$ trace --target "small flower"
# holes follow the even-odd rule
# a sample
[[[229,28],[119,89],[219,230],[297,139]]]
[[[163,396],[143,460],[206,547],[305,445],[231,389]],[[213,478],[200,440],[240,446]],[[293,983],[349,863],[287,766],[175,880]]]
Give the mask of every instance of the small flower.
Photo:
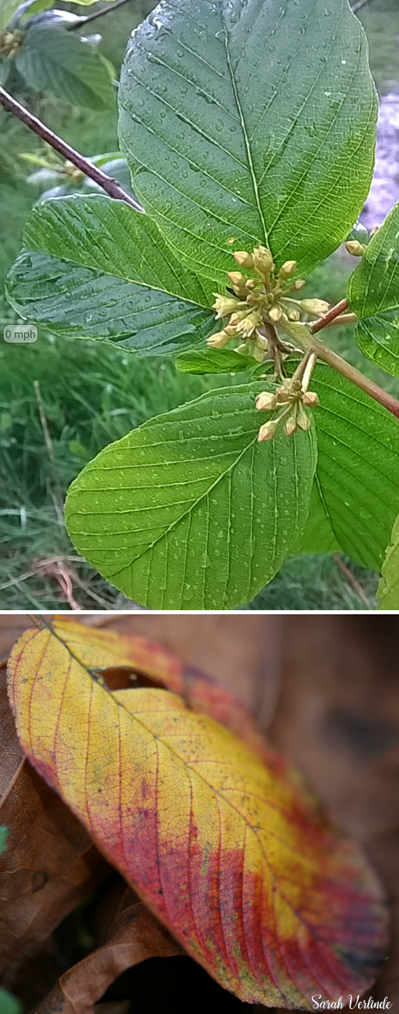
[[[296,414],[294,414],[289,417],[284,426],[285,433],[288,437],[293,435],[297,428],[297,421]]]
[[[316,315],[320,315],[326,314],[330,307],[330,304],[324,300],[316,298],[304,299],[299,302],[301,309],[306,312]]]
[[[212,293],[216,298],[212,308],[217,311],[216,318],[217,319],[228,316],[242,306],[246,304],[240,304],[236,297],[223,296],[217,293]]]
[[[270,251],[265,246],[260,246],[254,249],[252,258],[254,269],[262,276],[268,276],[274,267],[272,255]]]
[[[349,241],[345,243],[345,247],[348,253],[356,257],[362,257],[366,249],[366,247],[358,241],[354,240],[353,241]]]
[[[270,420],[270,421],[261,426],[258,435],[258,441],[262,442],[270,440],[274,437],[278,424],[278,420]]]
[[[251,337],[258,326],[261,322],[261,317],[257,311],[253,311],[246,314],[237,324],[237,332],[244,337]]]
[[[312,420],[311,416],[307,414],[301,404],[298,409],[297,418],[297,425],[301,430],[305,431],[309,430],[312,424]]]
[[[236,262],[240,267],[249,268],[253,268],[254,264],[252,255],[245,251],[236,251],[233,255]]]
[[[297,268],[297,263],[294,259],[290,261],[286,261],[282,266],[279,272],[279,278],[283,281],[287,280],[293,275]]]
[[[246,279],[244,275],[240,272],[236,271],[228,272],[228,276],[232,285],[233,289],[237,295],[241,296],[245,296],[245,287]]]
[[[230,325],[237,328],[239,331],[238,325],[247,317],[248,311],[247,306],[246,309],[237,311],[231,315],[230,320]]]
[[[276,305],[271,307],[269,311],[269,316],[273,322],[277,322],[280,321],[283,315],[283,312],[280,306]]]
[[[302,397],[302,402],[305,406],[313,408],[319,406],[319,398],[316,392],[306,391]]]
[[[223,330],[210,336],[206,340],[208,347],[217,349],[221,349],[225,347],[231,340],[231,334],[228,334],[226,330]]]
[[[262,392],[258,395],[257,395],[255,400],[256,408],[261,411],[270,411],[274,410],[277,406],[277,399],[275,393],[269,392]]]

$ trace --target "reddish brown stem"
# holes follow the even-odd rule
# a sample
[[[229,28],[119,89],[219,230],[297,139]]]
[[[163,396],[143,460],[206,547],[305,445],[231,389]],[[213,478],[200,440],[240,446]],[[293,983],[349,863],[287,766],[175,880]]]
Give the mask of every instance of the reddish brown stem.
[[[120,185],[116,180],[108,176],[99,168],[65,142],[32,114],[0,86],[0,104],[7,111],[12,113],[32,131],[73,164],[86,176],[90,178],[95,182],[112,198],[122,200],[139,212],[145,211]]]
[[[315,334],[328,325],[349,307],[346,299],[343,299],[330,309],[325,315],[308,325],[311,333]]]
[[[80,18],[79,20],[66,27],[68,30],[73,31],[86,26],[86,24],[104,16],[112,11],[112,12],[132,1],[130,0],[117,0],[117,2],[111,4],[107,7],[93,13],[85,17]]]

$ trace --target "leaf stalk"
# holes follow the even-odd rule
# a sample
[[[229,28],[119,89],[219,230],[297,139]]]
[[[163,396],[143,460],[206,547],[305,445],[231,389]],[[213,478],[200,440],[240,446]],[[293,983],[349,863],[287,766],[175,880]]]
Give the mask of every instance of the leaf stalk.
[[[110,12],[113,12],[117,9],[131,2],[131,0],[118,0],[118,2],[111,4],[107,7],[81,18],[67,27],[67,30],[72,31],[76,30],[99,18],[101,18]]]

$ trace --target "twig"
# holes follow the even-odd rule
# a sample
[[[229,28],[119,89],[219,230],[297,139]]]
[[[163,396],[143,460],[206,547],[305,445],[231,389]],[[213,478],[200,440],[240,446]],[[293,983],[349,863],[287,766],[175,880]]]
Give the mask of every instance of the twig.
[[[313,336],[322,329],[326,327],[340,315],[347,308],[347,300],[343,299],[333,307],[322,317],[310,324],[295,326],[295,332],[291,332],[297,345],[305,352],[314,351],[319,359],[325,362],[371,397],[399,419],[399,400],[384,390],[377,384],[359,371],[322,342]]]
[[[53,473],[55,490],[54,501],[58,522],[61,528],[64,528],[63,513],[63,496],[58,473],[51,436],[49,430],[39,381],[35,380],[34,385],[35,396],[38,407],[41,425],[50,462]]]
[[[359,597],[370,610],[371,604],[361,585],[347,566],[339,554],[334,554],[333,558],[336,563],[352,587]]]
[[[358,2],[354,4],[352,8],[352,12],[355,13],[369,2],[369,0],[358,0]]]
[[[343,299],[334,306],[324,315],[308,325],[310,331],[313,335],[330,324],[342,313],[349,307],[346,299]]]
[[[32,131],[73,164],[85,175],[90,178],[96,183],[112,198],[121,200],[133,207],[136,211],[144,213],[144,209],[125,191],[116,180],[108,176],[99,168],[65,142],[2,88],[0,86],[0,104],[7,111],[12,113]]]
[[[357,323],[359,319],[355,313],[348,313],[346,314],[342,314],[328,323],[325,327],[330,328],[336,326],[344,326],[351,325]]]
[[[117,9],[132,1],[130,0],[118,0],[118,2],[114,3],[103,9],[82,18],[68,26],[66,30],[73,31],[86,26],[86,24],[104,16],[111,11],[113,12]]]
[[[321,343],[316,341],[314,348],[317,353],[318,358],[321,359],[380,404],[399,419],[399,401],[395,397],[384,390],[341,357],[331,349]]]

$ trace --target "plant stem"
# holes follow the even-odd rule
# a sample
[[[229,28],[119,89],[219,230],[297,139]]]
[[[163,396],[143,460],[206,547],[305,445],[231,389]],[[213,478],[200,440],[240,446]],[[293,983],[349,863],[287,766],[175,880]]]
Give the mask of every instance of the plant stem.
[[[359,1],[355,3],[352,8],[352,12],[354,13],[361,9],[364,6],[370,1],[368,0],[357,0]]]
[[[109,12],[114,11],[118,8],[123,6],[132,1],[130,0],[118,0],[118,2],[110,4],[109,6],[103,9],[89,15],[81,18],[77,21],[66,27],[70,32],[86,26],[86,24],[104,16]]]
[[[314,352],[318,358],[325,362],[351,382],[362,390],[399,419],[399,400],[381,388],[373,381],[359,371],[312,334],[312,325],[302,323],[298,324],[284,321],[284,329],[294,341],[296,346],[306,353]],[[338,304],[329,313],[331,320],[331,314],[334,313],[334,317],[338,315],[338,307],[342,304]]]
[[[90,178],[95,182],[112,198],[122,200],[139,212],[144,212],[143,208],[124,190],[116,180],[108,176],[99,168],[65,142],[2,88],[0,86],[0,103],[6,111],[10,112],[23,122],[26,126],[65,158],[75,165],[84,175]]]
[[[355,313],[350,313],[346,314],[342,314],[325,326],[329,328],[336,326],[344,326],[353,324],[357,323],[358,319],[359,319]]]
[[[334,306],[323,316],[308,325],[310,331],[313,335],[330,324],[336,318],[348,308],[348,304],[346,299],[343,299]]]
[[[332,350],[316,340],[313,347],[319,359],[321,359],[379,403],[399,419],[399,401],[392,395],[382,389],[373,381],[367,377]]]

